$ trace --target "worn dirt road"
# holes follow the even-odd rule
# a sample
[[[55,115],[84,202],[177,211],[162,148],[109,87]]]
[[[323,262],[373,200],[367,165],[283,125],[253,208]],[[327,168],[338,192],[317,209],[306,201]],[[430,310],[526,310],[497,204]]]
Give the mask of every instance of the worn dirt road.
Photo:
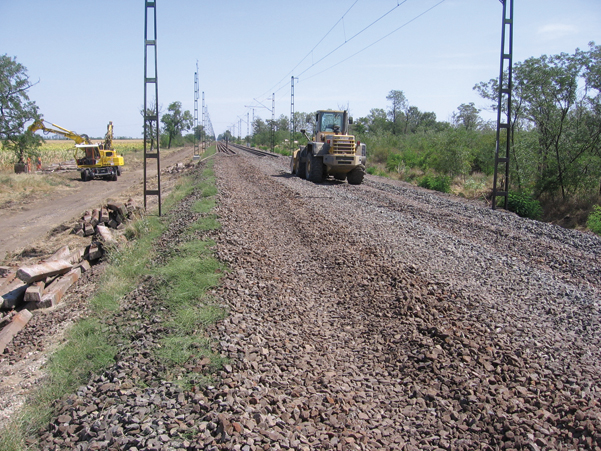
[[[72,178],[76,187],[65,191],[54,193],[51,199],[42,199],[24,205],[18,208],[0,209],[0,258],[0,262],[4,261],[8,254],[17,253],[44,237],[55,228],[69,222],[82,214],[86,209],[95,208],[102,204],[107,198],[118,197],[123,193],[143,195],[143,165],[132,167],[125,166],[125,170],[116,183],[103,180],[95,180],[87,182],[82,182],[78,171],[74,171],[66,176]],[[183,148],[168,152],[162,151],[161,168],[164,169],[179,162],[191,161],[192,152],[191,148]],[[133,193],[128,192],[135,187]]]

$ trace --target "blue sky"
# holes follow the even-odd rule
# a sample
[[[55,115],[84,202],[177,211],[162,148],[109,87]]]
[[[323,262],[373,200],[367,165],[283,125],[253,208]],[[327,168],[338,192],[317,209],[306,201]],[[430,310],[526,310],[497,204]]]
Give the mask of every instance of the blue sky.
[[[198,60],[200,83],[215,132],[221,133],[253,111],[244,106],[262,103],[271,108],[271,94],[275,92],[275,116],[290,113],[290,76],[300,77],[295,83],[295,110],[308,112],[323,108],[349,107],[353,117],[366,116],[372,108],[387,108],[386,95],[392,90],[403,90],[410,103],[423,111],[434,111],[439,120],[448,120],[459,104],[473,102],[482,109],[488,105],[472,89],[475,84],[498,75],[502,10],[499,0],[290,0],[221,1],[157,0],[159,100],[164,112],[172,101],[179,101],[193,113],[194,104],[194,74]],[[46,120],[90,136],[103,136],[109,119],[114,122],[116,136],[140,137],[142,130],[144,51],[144,0],[67,0],[50,3],[39,0],[0,0],[0,53],[16,57],[28,70],[31,80],[40,82],[30,90],[30,99],[35,100]],[[514,61],[586,48],[591,40],[601,45],[601,0],[515,0]],[[255,115],[266,119],[272,115],[267,108],[255,108]],[[492,118],[493,114],[482,111],[484,118]],[[373,43],[400,28],[379,42]]]

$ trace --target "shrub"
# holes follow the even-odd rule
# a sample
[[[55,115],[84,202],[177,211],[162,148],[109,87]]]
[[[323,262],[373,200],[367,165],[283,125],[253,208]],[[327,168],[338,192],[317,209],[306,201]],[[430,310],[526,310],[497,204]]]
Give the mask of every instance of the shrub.
[[[451,179],[449,176],[438,175],[436,176],[426,175],[422,177],[418,183],[418,186],[429,189],[445,193],[450,193]]]
[[[537,220],[542,216],[542,208],[539,201],[524,193],[509,193],[508,195],[507,210],[514,212],[519,215],[519,216]]]
[[[402,155],[398,154],[390,154],[387,159],[386,163],[386,167],[389,172],[395,172],[400,174],[404,172],[405,168],[405,163],[404,163]]]
[[[596,234],[601,235],[601,206],[595,205],[592,212],[588,217],[587,222],[587,227]]]

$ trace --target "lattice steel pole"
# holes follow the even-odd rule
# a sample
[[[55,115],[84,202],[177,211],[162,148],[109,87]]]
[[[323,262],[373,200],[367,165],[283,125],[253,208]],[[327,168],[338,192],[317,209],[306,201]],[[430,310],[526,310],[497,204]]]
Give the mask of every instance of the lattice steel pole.
[[[198,75],[198,60],[196,66],[196,70],[194,80],[195,85],[194,92],[194,141],[193,160],[196,160],[200,158],[199,141],[202,136],[197,136],[199,124],[198,109],[199,88]]]
[[[145,44],[144,59],[144,165],[144,208],[147,209],[147,196],[155,195],[158,196],[158,213],[160,217],[162,213],[161,207],[160,135],[159,116],[158,77],[157,46],[157,24],[156,1],[145,1],[145,13],[144,40]],[[149,159],[156,159],[157,177],[157,186],[153,189],[148,189],[147,165]],[[154,85],[154,103],[148,109],[148,89]],[[154,61],[154,65],[148,61],[149,51],[149,47],[153,49],[150,54]],[[149,22],[148,20],[149,12],[152,17],[152,29],[149,31]],[[150,140],[150,147],[148,150],[148,146]],[[149,67],[151,73],[149,77]]]
[[[207,145],[206,140],[206,133],[205,106],[205,95],[203,90],[202,95],[202,122],[203,128],[201,133],[202,141],[202,153],[204,154],[206,150]]]
[[[295,108],[294,101],[295,103],[294,84],[294,80],[298,80],[298,78],[293,76],[291,78],[291,135],[290,142],[291,150],[293,151],[295,146],[294,145],[295,123],[295,118],[294,116]]]
[[[274,152],[275,140],[275,93],[273,93],[272,96],[272,112],[271,133],[271,152]]]
[[[497,114],[497,123],[495,157],[493,186],[492,209],[496,209],[497,201],[497,197],[505,197],[504,208],[507,208],[508,195],[509,191],[509,162],[512,139],[511,113],[512,91],[512,68],[513,46],[513,0],[500,0],[503,5],[503,14],[501,44],[501,50],[499,84]],[[500,183],[500,189],[498,188],[499,180],[499,166],[501,166],[501,171],[504,172],[504,176]],[[505,136],[505,151],[501,152],[502,140]],[[503,79],[507,68],[507,80]],[[506,116],[504,122],[502,116],[505,111]],[[504,156],[500,155],[504,152]]]

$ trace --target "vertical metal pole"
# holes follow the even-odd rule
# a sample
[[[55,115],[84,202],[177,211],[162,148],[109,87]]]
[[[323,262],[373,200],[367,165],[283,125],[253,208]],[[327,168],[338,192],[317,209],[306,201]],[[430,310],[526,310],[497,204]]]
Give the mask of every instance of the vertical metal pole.
[[[199,141],[202,136],[197,136],[199,124],[198,111],[199,86],[198,77],[198,60],[196,66],[196,70],[194,80],[195,83],[194,94],[194,141],[193,160],[196,160],[200,158]]]
[[[497,197],[505,197],[504,208],[507,208],[508,195],[509,189],[509,161],[512,138],[511,116],[512,90],[512,67],[513,45],[513,0],[500,0],[503,5],[503,12],[499,85],[497,112],[497,123],[495,157],[492,204],[492,210],[496,209],[497,203]],[[499,179],[499,165],[504,165],[504,177],[500,182],[500,186],[498,189]],[[505,149],[504,156],[500,156],[501,152],[501,140],[505,136]],[[506,65],[508,74],[507,81],[504,80]],[[503,112],[505,112],[505,121],[502,120]],[[506,50],[506,40],[508,49]],[[505,130],[504,134],[501,130]]]
[[[202,153],[203,155],[206,150],[206,129],[205,108],[205,95],[203,90],[202,95],[202,130],[201,134],[202,140]]]
[[[145,46],[144,61],[144,174],[144,208],[147,209],[147,196],[154,195],[158,196],[158,213],[160,217],[162,213],[161,209],[160,156],[160,138],[159,115],[158,78],[157,43],[157,24],[156,1],[145,1],[145,14],[144,37]],[[156,189],[149,189],[148,184],[147,169],[148,159],[156,159],[157,165],[157,184]],[[154,72],[149,77],[148,51],[149,47],[153,47],[154,51]],[[154,104],[148,105],[148,93],[149,85],[154,85]],[[148,19],[149,11],[153,16],[153,27],[151,35],[149,40],[149,26]]]
[[[250,124],[249,117],[249,113],[247,110],[247,146],[250,146],[250,141],[249,143],[250,135]]]
[[[294,76],[291,76],[291,102],[290,123],[290,141],[289,145],[291,152],[294,147],[293,145],[294,133],[295,132],[294,127]]]
[[[275,93],[273,93],[272,96],[272,112],[271,133],[271,152],[274,152],[275,140]]]

